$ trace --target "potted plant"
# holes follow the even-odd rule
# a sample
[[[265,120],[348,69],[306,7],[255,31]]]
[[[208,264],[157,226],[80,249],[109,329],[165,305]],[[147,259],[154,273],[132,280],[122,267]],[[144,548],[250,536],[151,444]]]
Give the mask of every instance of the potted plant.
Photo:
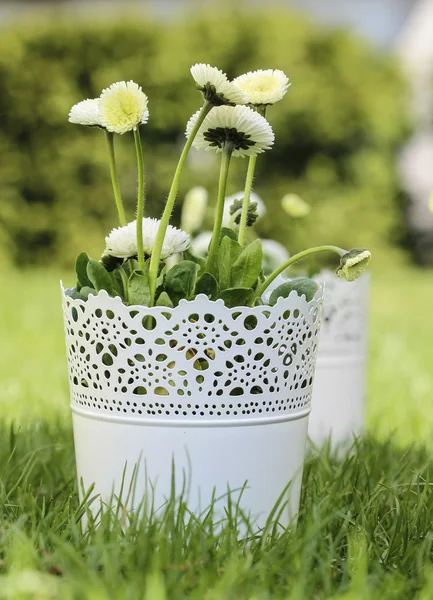
[[[91,486],[107,502],[113,492],[119,496],[134,476],[134,494],[128,499],[128,508],[136,507],[145,494],[151,494],[153,508],[159,508],[171,494],[173,478],[187,481],[186,499],[193,512],[205,509],[214,498],[242,488],[241,507],[250,514],[258,525],[262,525],[285,486],[292,480],[281,521],[286,524],[297,511],[320,321],[322,287],[308,278],[285,283],[266,295],[269,285],[292,263],[315,252],[330,251],[340,254],[344,272],[361,272],[370,260],[367,251],[350,253],[333,246],[315,247],[292,257],[266,278],[262,274],[262,247],[259,239],[245,245],[254,169],[258,154],[272,148],[274,134],[265,117],[266,108],[286,95],[288,80],[282,71],[256,71],[231,82],[218,68],[199,63],[191,68],[192,76],[203,97],[202,107],[191,117],[186,128],[186,139],[160,221],[145,216],[145,192],[140,127],[149,120],[148,98],[135,82],[118,82],[103,91],[99,98],[80,102],[72,107],[69,121],[101,129],[107,138],[111,177],[120,225],[108,234],[100,261],[81,253],[76,260],[76,286],[62,293],[77,468],[83,491]],[[218,196],[214,216],[214,226],[206,260],[190,251],[188,234],[169,224],[185,160],[192,146],[221,154]],[[114,135],[133,132],[138,170],[136,220],[127,222],[116,174]],[[232,158],[250,157],[238,230],[222,226],[227,179]],[[168,258],[179,254],[177,262],[167,269]]]

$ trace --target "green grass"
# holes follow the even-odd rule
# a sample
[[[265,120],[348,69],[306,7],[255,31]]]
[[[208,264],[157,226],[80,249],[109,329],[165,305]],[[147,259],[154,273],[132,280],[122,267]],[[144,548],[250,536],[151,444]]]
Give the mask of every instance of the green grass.
[[[433,320],[431,310],[433,306],[433,271],[412,269],[408,267],[388,269],[373,273],[372,295],[370,309],[371,314],[367,401],[368,421],[370,428],[383,437],[393,433],[398,443],[407,445],[413,441],[424,441],[433,449]]]
[[[3,505],[3,520],[0,526],[0,557],[0,598],[142,599],[159,600],[164,598],[227,599],[290,599],[342,597],[348,599],[411,599],[424,587],[427,595],[433,540],[431,526],[433,507],[430,478],[433,462],[421,447],[401,451],[392,444],[366,439],[344,461],[338,462],[326,452],[310,458],[305,469],[302,509],[297,530],[289,530],[278,536],[272,532],[243,542],[236,542],[236,523],[229,519],[221,531],[215,532],[210,523],[198,522],[184,514],[185,525],[181,524],[182,509],[170,504],[163,516],[138,522],[133,519],[126,531],[107,514],[100,529],[91,528],[83,537],[77,524],[81,512],[74,489],[73,456],[70,429],[53,424],[21,430],[18,434],[2,428],[0,501]],[[18,594],[24,584],[33,590],[32,595]]]
[[[2,420],[0,435],[0,599],[149,600],[195,598],[202,600],[340,599],[432,599],[433,499],[431,477],[433,462],[433,417],[431,406],[433,383],[433,324],[429,314],[433,301],[433,277],[428,273],[402,266],[373,273],[368,380],[368,413],[369,433],[346,458],[338,460],[327,450],[310,457],[305,469],[299,526],[278,536],[274,532],[238,543],[233,519],[218,533],[208,524],[186,518],[184,526],[176,519],[183,508],[168,506],[165,515],[153,520],[132,521],[127,531],[106,516],[101,527],[82,534],[77,523],[80,512],[76,491],[60,303],[57,272],[38,272],[27,276],[14,272],[4,273],[0,310],[0,405]]]

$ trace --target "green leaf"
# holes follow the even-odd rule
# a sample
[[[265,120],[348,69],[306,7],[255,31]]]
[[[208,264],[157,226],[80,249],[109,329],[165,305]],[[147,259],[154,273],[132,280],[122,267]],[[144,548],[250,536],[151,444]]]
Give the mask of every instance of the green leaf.
[[[89,286],[91,288],[92,284],[87,275],[87,266],[90,259],[89,258],[86,252],[82,252],[77,258],[75,264],[75,269],[77,280],[77,286],[78,292],[81,287]]]
[[[183,260],[176,264],[167,272],[164,283],[165,290],[175,306],[176,306],[181,299],[189,299],[193,296],[194,292],[199,265],[189,260]]]
[[[129,278],[128,283],[128,287],[129,305],[137,305],[150,306],[150,295],[149,278],[148,269],[144,272],[138,271],[134,271]]]
[[[314,281],[308,278],[300,278],[285,282],[272,291],[269,300],[269,305],[275,305],[279,297],[287,298],[292,291],[296,291],[299,296],[305,295],[307,302],[309,302],[313,298],[319,287],[319,285]]]
[[[166,307],[173,308],[173,304],[170,298],[166,292],[162,291],[158,298],[156,302],[156,306],[162,306]]]
[[[199,256],[194,253],[193,253],[191,249],[188,249],[183,252],[183,256],[185,260],[188,260],[195,263],[195,264],[199,265],[198,276],[205,272],[206,266],[206,262],[207,264],[206,258]]]
[[[236,241],[232,239],[228,236],[224,236],[221,240],[218,252],[218,272],[219,286],[221,290],[231,287],[231,275],[233,267],[236,261],[243,252],[242,246]],[[243,287],[241,284],[236,287]]]
[[[88,287],[92,287],[98,292],[101,290],[106,290],[108,294],[113,295],[113,283],[111,275],[107,272],[101,263],[93,259],[89,259],[86,270],[87,276],[90,281]]]
[[[74,291],[67,295],[71,298],[75,300],[79,299],[80,300],[86,300],[86,298],[80,293],[76,291]]]
[[[116,294],[118,294],[124,301],[126,298],[126,290],[124,289],[124,285],[122,277],[120,271],[121,268],[123,272],[123,267],[120,267],[112,271],[113,285],[114,290]]]
[[[212,300],[216,299],[218,291],[218,284],[214,276],[207,272],[205,272],[197,281],[195,289],[195,295],[204,294]]]
[[[232,287],[243,288],[249,288],[255,286],[262,270],[263,256],[261,243],[259,239],[255,240],[243,250],[231,268],[230,281]]]
[[[221,228],[220,236],[220,240],[221,240],[226,236],[235,241],[239,240],[238,239],[238,234],[233,229],[225,227]]]
[[[224,302],[227,307],[232,308],[238,306],[251,306],[254,299],[254,290],[251,288],[230,288],[220,292],[219,296]]]
[[[79,294],[87,300],[89,295],[90,294],[97,295],[97,293],[95,289],[91,287],[85,286],[83,286],[80,290]]]
[[[163,284],[167,269],[167,265],[165,263],[163,266],[159,268],[158,274],[156,282],[157,287],[161,286]],[[146,262],[145,267],[146,265],[148,270],[150,266],[150,259]]]
[[[138,262],[135,258],[130,258],[125,261],[122,266],[128,277],[135,271],[139,270]]]

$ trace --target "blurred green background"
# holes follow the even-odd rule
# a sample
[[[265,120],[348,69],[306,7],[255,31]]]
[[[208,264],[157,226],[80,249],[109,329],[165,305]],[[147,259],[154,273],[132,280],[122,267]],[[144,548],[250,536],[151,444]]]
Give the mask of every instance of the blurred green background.
[[[432,323],[428,313],[433,301],[432,272],[417,269],[406,246],[405,199],[397,174],[397,154],[410,133],[409,90],[396,58],[375,48],[346,30],[323,28],[302,15],[268,5],[260,12],[222,3],[218,12],[195,12],[170,20],[153,19],[142,14],[85,18],[58,13],[5,24],[1,32],[0,77],[0,264],[3,285],[0,300],[0,407],[5,417],[29,420],[68,416],[68,394],[60,309],[59,277],[73,284],[72,266],[75,257],[82,249],[97,258],[104,248],[104,238],[116,222],[103,133],[67,123],[71,104],[96,96],[113,81],[134,79],[149,96],[151,118],[142,131],[149,212],[156,217],[161,213],[183,140],[186,122],[202,102],[188,71],[195,62],[208,62],[225,70],[230,78],[259,67],[284,69],[293,84],[284,100],[267,113],[276,134],[275,147],[258,161],[255,190],[266,203],[267,213],[260,226],[260,234],[280,240],[292,251],[308,244],[332,243],[346,247],[367,246],[373,252],[368,401],[369,426],[382,436],[394,430],[397,443],[421,439],[431,442],[433,430],[431,399],[433,386]],[[183,178],[174,220],[178,223],[183,196],[192,185],[205,185],[214,200],[218,173],[212,155],[192,152]],[[116,137],[120,182],[130,220],[134,215],[136,171],[132,136]],[[282,211],[279,201],[288,191],[300,194],[313,208],[301,229]],[[247,163],[241,159],[234,161],[228,193],[237,192],[243,185]]]
[[[275,147],[259,159],[255,189],[267,204],[268,214],[261,227],[262,234],[285,242],[293,251],[302,244],[335,243],[344,247],[365,246],[382,253],[404,236],[400,189],[396,174],[395,154],[409,130],[407,115],[407,90],[396,61],[344,31],[327,31],[304,18],[276,8],[262,12],[241,10],[226,5],[226,9],[169,22],[147,18],[59,20],[36,19],[3,33],[0,63],[1,164],[0,171],[0,241],[3,255],[19,266],[37,263],[70,265],[80,248],[98,257],[103,249],[103,238],[116,222],[103,133],[67,123],[69,107],[84,98],[97,97],[113,81],[132,79],[140,83],[150,99],[151,118],[141,134],[144,142],[147,193],[152,216],[159,216],[171,182],[188,118],[202,105],[188,70],[197,61],[219,66],[230,78],[257,68],[278,68],[287,73],[293,85],[284,100],[267,112],[276,134]],[[116,138],[121,183],[131,220],[134,212],[136,172],[131,134]],[[215,192],[218,171],[210,156],[193,151],[180,191],[180,201],[189,187],[200,183]],[[302,241],[279,205],[286,192],[297,192],[313,206]],[[246,160],[235,160],[228,193],[239,191],[245,178]]]

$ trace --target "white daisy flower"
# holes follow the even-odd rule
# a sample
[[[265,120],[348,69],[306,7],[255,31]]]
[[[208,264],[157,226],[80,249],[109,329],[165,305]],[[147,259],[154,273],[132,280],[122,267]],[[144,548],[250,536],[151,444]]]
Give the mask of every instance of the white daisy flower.
[[[226,227],[229,225],[232,219],[233,215],[230,214],[230,208],[234,201],[237,200],[243,201],[244,195],[244,190],[230,196],[225,199],[224,207],[223,220],[223,226]],[[250,203],[256,203],[257,207],[258,219],[264,216],[266,212],[266,208],[264,203],[262,199],[254,192],[250,192]]]
[[[122,81],[113,84],[102,92],[99,101],[99,106],[100,122],[108,131],[121,134],[134,130],[141,124],[146,123],[149,117],[148,104],[148,97],[142,90],[141,86],[132,81],[126,82]]]
[[[265,118],[249,107],[243,106],[219,106],[211,110],[204,120],[193,142],[193,146],[199,149],[221,151],[226,144],[232,144],[234,148],[232,155],[242,157],[256,155],[272,147],[274,140],[273,130]],[[189,137],[201,111],[197,111],[190,119],[187,125],[185,136]]]
[[[238,86],[241,91],[245,93],[248,99],[248,103],[255,106],[266,105],[271,105],[282,99],[286,93],[289,86],[289,80],[283,71],[279,70],[267,69],[269,70],[258,70],[253,72],[249,72],[234,79],[233,83]]]
[[[109,235],[105,238],[106,248],[103,254],[125,259],[137,256],[136,221],[128,223],[125,227],[114,228]],[[161,253],[161,259],[165,259],[188,248],[190,244],[190,239],[188,234],[181,230],[169,225],[166,232]],[[143,219],[143,241],[144,253],[147,257],[151,256],[155,243],[156,237],[160,223],[158,219],[147,217]]]
[[[181,221],[181,229],[189,234],[199,230],[205,218],[206,214],[208,199],[208,193],[205,187],[197,186],[190,189],[185,196],[185,198],[182,206]]]
[[[196,63],[190,70],[192,76],[197,85],[197,87],[202,93],[205,99],[217,106],[228,104],[233,106],[237,104],[247,104],[247,99],[245,94],[227,78],[226,74],[217,68],[203,63]]]
[[[99,105],[99,99],[86,99],[74,105],[69,112],[69,122],[89,126],[100,126]]]

